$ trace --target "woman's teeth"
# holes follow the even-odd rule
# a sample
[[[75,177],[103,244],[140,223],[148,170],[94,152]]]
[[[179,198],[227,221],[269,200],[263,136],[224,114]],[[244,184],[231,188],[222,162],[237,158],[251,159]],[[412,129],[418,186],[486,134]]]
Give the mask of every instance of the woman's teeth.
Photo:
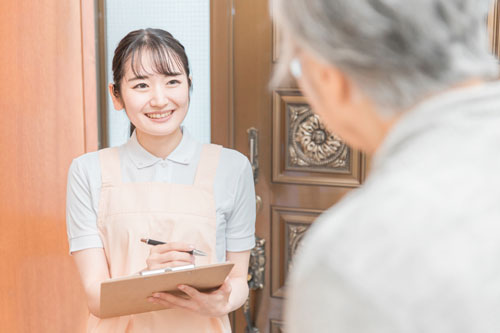
[[[147,117],[154,119],[159,119],[167,117],[172,114],[173,110],[162,113],[158,113],[146,114]]]

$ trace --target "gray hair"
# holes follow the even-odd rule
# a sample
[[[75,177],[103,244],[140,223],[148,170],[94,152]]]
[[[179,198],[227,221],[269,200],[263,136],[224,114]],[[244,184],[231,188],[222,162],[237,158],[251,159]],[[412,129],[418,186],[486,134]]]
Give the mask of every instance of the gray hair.
[[[274,0],[272,11],[284,35],[290,36],[296,44],[343,71],[364,93],[376,103],[381,113],[387,114],[410,107],[428,95],[471,78],[494,78],[497,74],[497,63],[488,50],[486,16],[489,1],[484,0],[278,0]],[[290,53],[290,42],[285,38],[284,53]],[[279,68],[274,81],[280,80]]]

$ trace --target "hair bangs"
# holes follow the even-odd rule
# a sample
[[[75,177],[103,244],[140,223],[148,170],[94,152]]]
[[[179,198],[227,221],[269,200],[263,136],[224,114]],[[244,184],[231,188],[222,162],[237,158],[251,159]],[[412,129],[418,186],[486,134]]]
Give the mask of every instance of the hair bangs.
[[[176,76],[185,73],[183,64],[178,54],[172,50],[151,39],[131,52],[130,57],[130,64],[133,74],[137,77],[142,77],[151,75],[155,73],[167,76]],[[145,67],[144,62],[147,56],[149,59],[149,65]]]

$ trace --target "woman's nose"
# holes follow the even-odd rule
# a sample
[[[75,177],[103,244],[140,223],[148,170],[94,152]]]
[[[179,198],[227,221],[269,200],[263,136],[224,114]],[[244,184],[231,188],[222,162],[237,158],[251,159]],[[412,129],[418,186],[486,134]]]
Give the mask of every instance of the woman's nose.
[[[150,105],[154,107],[162,107],[168,104],[169,100],[165,90],[161,87],[156,87],[153,91],[150,101]]]

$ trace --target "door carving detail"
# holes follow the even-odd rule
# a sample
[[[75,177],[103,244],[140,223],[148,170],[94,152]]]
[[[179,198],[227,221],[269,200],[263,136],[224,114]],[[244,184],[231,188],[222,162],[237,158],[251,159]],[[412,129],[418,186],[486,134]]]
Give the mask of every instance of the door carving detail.
[[[358,187],[364,179],[364,155],[359,151],[350,147],[337,135],[328,131],[323,125],[319,116],[315,114],[298,89],[279,89],[274,92],[273,97],[274,101],[273,106],[273,176],[272,180],[277,183],[300,184],[346,187]]]
[[[292,268],[292,264],[295,253],[299,247],[304,236],[309,226],[308,224],[291,224],[287,223],[287,227],[288,249],[288,257],[287,264],[288,268],[287,271],[290,271]]]
[[[284,297],[284,287],[287,276],[290,269],[293,264],[293,259],[300,247],[301,242],[308,229],[315,219],[321,214],[321,210],[306,209],[272,206],[272,215],[271,256],[271,275],[272,297]]]
[[[348,171],[349,157],[349,149],[340,137],[330,132],[325,128],[318,115],[314,114],[309,105],[293,104],[289,104],[287,108],[289,128],[288,145],[288,167],[309,169],[313,170],[317,167],[324,167]]]

